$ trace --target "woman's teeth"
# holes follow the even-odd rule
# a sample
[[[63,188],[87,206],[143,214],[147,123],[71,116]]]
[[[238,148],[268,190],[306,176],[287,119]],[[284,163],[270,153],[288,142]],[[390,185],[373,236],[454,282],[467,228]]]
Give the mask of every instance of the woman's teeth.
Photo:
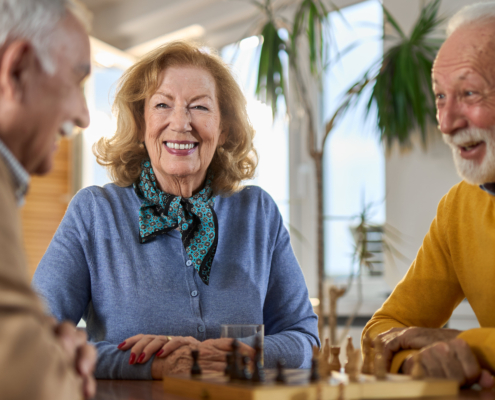
[[[176,149],[185,150],[192,149],[195,145],[194,143],[188,144],[180,144],[176,143],[166,142],[166,146],[172,149]]]

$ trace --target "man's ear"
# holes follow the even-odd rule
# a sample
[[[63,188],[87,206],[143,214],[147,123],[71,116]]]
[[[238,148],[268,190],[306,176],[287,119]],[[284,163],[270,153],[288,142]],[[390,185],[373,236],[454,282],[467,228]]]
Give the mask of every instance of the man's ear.
[[[18,102],[22,101],[25,95],[26,86],[33,73],[39,68],[34,49],[30,43],[24,40],[16,40],[7,45],[0,60],[0,90],[4,98]]]

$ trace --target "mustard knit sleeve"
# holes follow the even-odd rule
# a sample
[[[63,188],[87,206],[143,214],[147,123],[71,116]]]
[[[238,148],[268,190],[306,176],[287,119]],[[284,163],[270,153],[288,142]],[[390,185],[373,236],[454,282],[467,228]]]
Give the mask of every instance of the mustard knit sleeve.
[[[482,368],[488,369],[491,373],[495,373],[495,328],[478,328],[465,331],[459,334],[458,337],[466,341],[477,358]]]
[[[373,316],[363,330],[363,338],[367,333],[373,339],[379,334],[395,327],[404,327],[417,326],[433,328],[440,328],[446,324],[455,308],[463,300],[464,295],[452,265],[448,244],[448,237],[447,224],[449,216],[449,193],[441,201],[438,207],[436,215],[417,255],[406,275],[399,283],[384,304]],[[402,351],[396,354],[397,360],[393,360],[391,372],[396,372],[409,352]]]

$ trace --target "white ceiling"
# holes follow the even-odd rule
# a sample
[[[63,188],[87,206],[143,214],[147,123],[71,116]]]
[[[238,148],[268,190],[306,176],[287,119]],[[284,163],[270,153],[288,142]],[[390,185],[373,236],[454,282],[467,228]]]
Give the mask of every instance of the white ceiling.
[[[124,50],[138,46],[162,36],[171,34],[184,28],[201,26],[203,34],[199,39],[211,46],[219,48],[253,34],[256,27],[260,22],[261,14],[259,9],[252,4],[252,0],[81,0],[93,13],[93,36],[119,49]],[[273,4],[287,6],[285,12],[288,16],[293,14],[294,10],[293,4],[298,4],[300,0],[272,0]],[[355,3],[361,0],[337,0],[332,3],[336,3],[340,8]]]

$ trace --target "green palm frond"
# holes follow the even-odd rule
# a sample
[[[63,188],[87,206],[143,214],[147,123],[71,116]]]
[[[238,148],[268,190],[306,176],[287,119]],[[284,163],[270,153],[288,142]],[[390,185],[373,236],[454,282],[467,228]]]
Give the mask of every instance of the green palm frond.
[[[267,104],[271,105],[274,118],[277,111],[277,102],[279,95],[286,99],[284,86],[284,74],[282,62],[280,56],[280,51],[285,48],[285,43],[280,37],[277,29],[272,20],[268,20],[262,31],[263,42],[261,48],[258,72],[258,78],[256,88],[256,94],[259,100]]]
[[[442,42],[437,39],[432,39],[431,34],[436,30],[443,20],[437,17],[441,0],[433,0],[424,7],[408,38],[391,14],[384,8],[385,19],[390,23],[400,40],[384,54],[380,67],[374,77],[369,79],[375,82],[368,103],[368,113],[376,104],[377,119],[382,141],[386,143],[389,149],[396,139],[402,147],[410,146],[410,133],[416,129],[420,130],[423,142],[426,146],[428,120],[435,122],[435,101],[431,86],[431,71],[434,59]],[[365,76],[372,74],[369,70]]]

